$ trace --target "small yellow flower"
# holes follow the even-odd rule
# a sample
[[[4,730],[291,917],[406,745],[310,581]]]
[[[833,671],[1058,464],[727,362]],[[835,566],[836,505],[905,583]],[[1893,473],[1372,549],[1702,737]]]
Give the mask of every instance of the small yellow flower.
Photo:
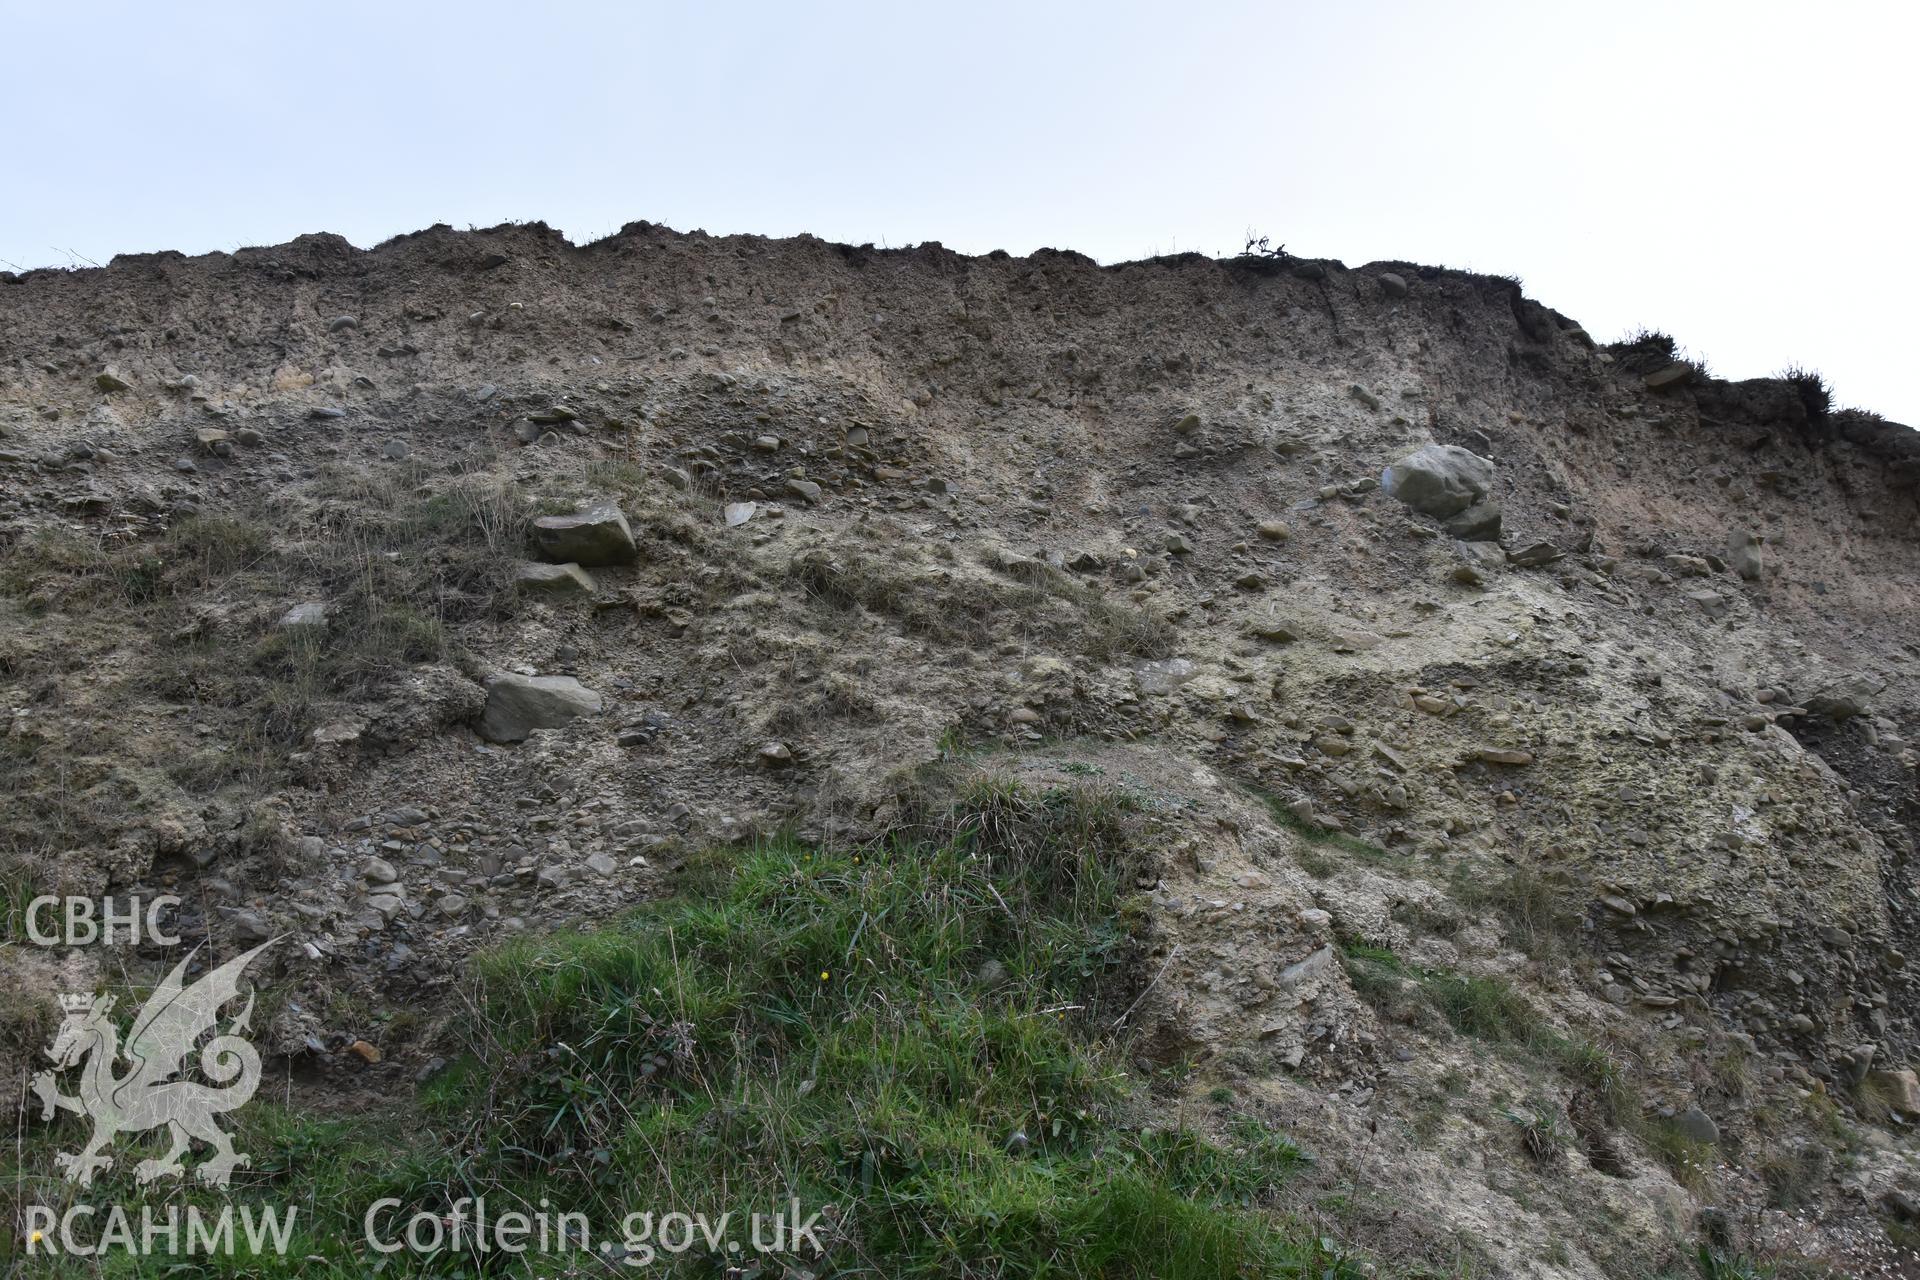
[[[825,982],[830,980],[830,971],[822,971],[820,974],[820,981]]]
[[[41,1242],[45,1237],[42,1231],[36,1230],[30,1233],[30,1243],[37,1244]]]

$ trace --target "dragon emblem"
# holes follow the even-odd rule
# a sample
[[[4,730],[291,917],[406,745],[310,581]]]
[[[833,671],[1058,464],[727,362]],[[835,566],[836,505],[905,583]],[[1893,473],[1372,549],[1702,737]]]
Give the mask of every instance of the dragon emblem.
[[[214,1156],[199,1164],[194,1174],[204,1184],[225,1187],[235,1167],[249,1164],[214,1118],[245,1104],[255,1093],[263,1071],[257,1051],[240,1033],[247,1031],[254,1001],[251,991],[240,1014],[199,1049],[199,1072],[221,1088],[171,1077],[184,1073],[188,1056],[207,1032],[216,1031],[220,1009],[240,995],[239,980],[246,967],[277,938],[236,956],[188,986],[182,979],[198,948],[175,966],[141,1009],[123,1047],[110,1016],[114,999],[90,994],[62,994],[60,1000],[65,1016],[48,1053],[55,1066],[34,1076],[31,1088],[42,1104],[42,1120],[51,1120],[58,1109],[90,1116],[95,1126],[90,1140],[79,1153],[60,1153],[55,1161],[68,1180],[84,1186],[114,1162],[106,1151],[120,1133],[138,1133],[166,1126],[172,1145],[163,1157],[140,1161],[135,1172],[141,1184],[184,1173],[181,1161],[195,1138],[214,1148]],[[77,1097],[59,1093],[56,1075],[82,1063]],[[124,1058],[126,1071],[114,1073]]]

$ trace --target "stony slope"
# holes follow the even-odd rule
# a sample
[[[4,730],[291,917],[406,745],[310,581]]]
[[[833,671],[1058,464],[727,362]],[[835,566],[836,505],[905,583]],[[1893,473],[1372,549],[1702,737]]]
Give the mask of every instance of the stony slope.
[[[682,234],[640,224],[581,248],[538,226],[417,233],[364,253],[329,235],[228,256],[141,255],[98,270],[0,279],[0,681],[8,710],[3,839],[15,883],[101,892],[168,884],[189,898],[189,929],[234,941],[291,932],[272,1044],[329,1105],[404,1093],[430,1059],[465,956],[510,934],[608,914],[665,891],[687,851],[788,826],[813,839],[869,839],[919,804],[929,764],[1120,788],[1152,812],[1159,874],[1142,885],[1151,947],[1135,1052],[1195,1107],[1224,1082],[1322,1152],[1329,1223],[1392,1255],[1469,1258],[1489,1275],[1648,1275],[1707,1235],[1859,1271],[1887,1264],[1915,1188],[1906,1066],[1917,1056],[1914,746],[1920,727],[1920,436],[1862,413],[1831,411],[1815,379],[1714,381],[1657,336],[1608,348],[1504,280],[1403,264],[1177,258],[1102,268],[1070,252],[1017,258]],[[1629,1117],[1593,1077],[1499,1048],[1432,1010],[1467,981],[1516,994],[1544,1036],[1594,1046],[1634,1087]],[[625,514],[635,553],[561,583],[522,581],[534,522],[609,503]],[[1489,493],[1465,517],[1435,518],[1381,488],[1385,467],[1433,443],[1491,460]],[[504,677],[572,677],[593,710],[513,742],[475,734]],[[27,1048],[46,958],[11,949]]]

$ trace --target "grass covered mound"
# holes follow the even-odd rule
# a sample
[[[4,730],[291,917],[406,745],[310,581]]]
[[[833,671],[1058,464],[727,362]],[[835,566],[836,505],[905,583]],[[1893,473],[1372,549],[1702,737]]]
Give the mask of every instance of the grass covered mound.
[[[1144,1088],[1128,1075],[1120,1029],[1140,982],[1127,898],[1134,879],[1124,806],[1091,790],[1032,794],[997,785],[974,792],[952,817],[887,847],[829,852],[785,840],[709,858],[689,870],[683,891],[610,928],[534,939],[487,956],[476,966],[470,1052],[425,1090],[418,1132],[403,1143],[317,1126],[282,1126],[244,1180],[250,1196],[313,1204],[300,1246],[316,1258],[290,1270],[347,1272],[377,1259],[361,1243],[361,1215],[379,1195],[403,1200],[391,1221],[484,1194],[491,1214],[537,1206],[583,1214],[598,1240],[619,1239],[630,1214],[733,1214],[739,1242],[753,1213],[821,1215],[803,1247],[768,1256],[705,1245],[651,1259],[656,1273],[908,1277],[1212,1277],[1345,1275],[1321,1242],[1271,1210],[1273,1192],[1305,1157],[1259,1123],[1244,1119],[1223,1139],[1146,1125]],[[451,1252],[386,1258],[386,1274],[549,1274],[564,1260]],[[580,1275],[617,1270],[582,1257]]]

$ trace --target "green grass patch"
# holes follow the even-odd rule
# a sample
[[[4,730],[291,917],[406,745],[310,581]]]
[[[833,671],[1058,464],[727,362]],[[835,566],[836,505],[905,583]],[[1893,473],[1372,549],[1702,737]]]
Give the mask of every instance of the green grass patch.
[[[1387,948],[1362,942],[1343,944],[1341,957],[1355,991],[1385,1018],[1415,1025],[1446,1026],[1453,1032],[1521,1056],[1561,1075],[1576,1091],[1575,1129],[1594,1165],[1618,1173],[1620,1156],[1612,1144],[1613,1133],[1636,1136],[1686,1187],[1703,1187],[1718,1157],[1714,1146],[1690,1142],[1670,1122],[1648,1115],[1626,1071],[1607,1049],[1591,1039],[1559,1032],[1530,1002],[1503,980],[1413,966]]]
[[[767,1261],[767,1275],[790,1263],[820,1277],[1345,1277],[1359,1274],[1325,1242],[1275,1209],[1276,1191],[1308,1161],[1285,1137],[1243,1117],[1216,1135],[1152,1125],[1145,1087],[1129,1075],[1121,1017],[1140,990],[1130,890],[1136,867],[1126,809],[1102,793],[1077,789],[1036,793],[998,784],[976,787],[961,806],[880,847],[820,850],[787,839],[694,861],[679,892],[610,927],[529,940],[482,957],[475,967],[467,1052],[423,1090],[419,1114],[379,1131],[300,1125],[257,1146],[243,1196],[300,1196],[315,1221],[282,1268],[249,1260],[248,1274],[363,1274],[374,1257],[353,1248],[366,1204],[385,1194],[432,1213],[480,1193],[498,1207],[545,1201],[608,1230],[634,1212],[769,1213],[798,1199],[803,1211],[824,1210],[823,1251]],[[385,1274],[521,1274],[508,1262],[398,1254]],[[700,1248],[655,1266],[659,1274],[717,1275],[742,1259]]]
[[[1573,948],[1581,927],[1581,917],[1566,887],[1528,867],[1516,867],[1497,880],[1464,864],[1457,868],[1450,886],[1450,896],[1464,907],[1489,910],[1500,917],[1510,938],[1530,956],[1549,961],[1564,958]]]
[[[1263,792],[1256,792],[1277,825],[1301,837],[1308,847],[1297,856],[1303,868],[1320,879],[1339,871],[1341,860],[1331,856],[1336,854],[1371,865],[1404,865],[1408,859],[1350,833],[1301,818],[1277,797]]]
[[[1549,1034],[1541,1016],[1525,998],[1503,981],[1444,971],[1425,973],[1421,980],[1432,1002],[1456,1032],[1493,1043],[1509,1042],[1532,1045]]]

